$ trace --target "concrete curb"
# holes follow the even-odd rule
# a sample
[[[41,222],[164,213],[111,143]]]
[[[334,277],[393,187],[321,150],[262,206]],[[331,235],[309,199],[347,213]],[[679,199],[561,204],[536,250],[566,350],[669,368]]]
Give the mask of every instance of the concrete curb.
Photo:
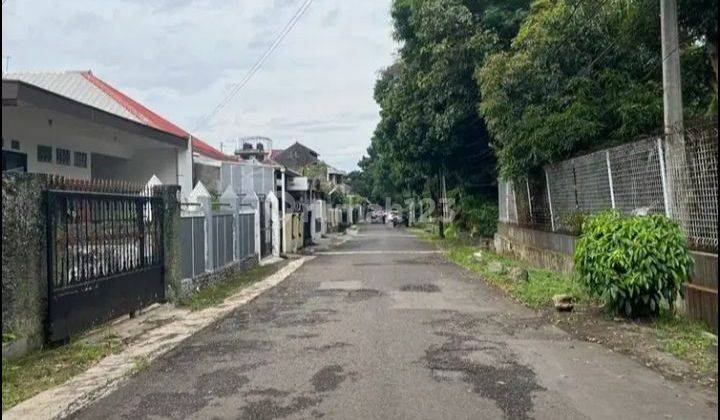
[[[132,344],[120,353],[106,357],[86,371],[56,387],[45,391],[4,412],[3,419],[60,419],[71,415],[110,393],[124,383],[136,368],[138,361],[150,362],[173,349],[189,337],[223,318],[237,308],[250,302],[264,292],[279,284],[306,262],[315,257],[307,256],[290,262],[287,266],[263,280],[248,287],[228,298],[220,305],[195,312],[186,311],[183,316],[168,324],[147,332],[147,338],[141,342]]]

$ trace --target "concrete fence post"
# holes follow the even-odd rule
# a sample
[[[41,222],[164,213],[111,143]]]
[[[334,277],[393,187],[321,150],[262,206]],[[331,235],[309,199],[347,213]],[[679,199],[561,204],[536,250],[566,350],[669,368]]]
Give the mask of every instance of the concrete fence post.
[[[254,253],[257,257],[258,261],[260,261],[260,217],[259,198],[254,191],[248,191],[242,199],[242,205],[246,208],[252,209],[254,216]]]
[[[528,198],[528,209],[530,214],[528,219],[532,221],[532,212],[533,214],[532,207],[532,202],[531,193],[529,185],[529,181],[527,177],[525,179],[527,196]],[[518,218],[519,220],[519,215]]]
[[[509,205],[510,185],[510,181],[506,181],[505,184],[505,220],[509,222],[510,221],[509,212]]]
[[[181,227],[181,209],[178,197],[181,190],[180,186],[174,185],[164,185],[162,186],[156,186],[158,193],[163,199],[164,206],[163,219],[163,252],[165,263],[165,299],[172,301],[176,300],[181,293],[182,267],[182,257],[180,233]]]
[[[279,201],[275,193],[271,191],[267,194],[266,201],[266,207],[269,203],[269,214],[271,223],[272,233],[272,255],[276,257],[280,256],[280,229],[279,218],[280,214],[279,209]]]
[[[609,186],[610,191],[611,205],[612,209],[616,209],[616,204],[614,191],[614,187],[613,178],[610,159],[610,154],[607,150],[605,154],[606,159],[606,163],[608,176]]]
[[[551,229],[554,233],[555,231],[555,223],[552,202],[551,195],[551,191],[548,172],[547,173],[547,169],[544,169],[545,174],[546,186],[548,201],[551,220]]]
[[[658,157],[659,161],[661,178],[663,197],[665,212],[666,217],[670,218],[672,215],[672,211],[670,198],[668,192],[667,178],[665,160],[663,146],[661,138],[657,138]]]

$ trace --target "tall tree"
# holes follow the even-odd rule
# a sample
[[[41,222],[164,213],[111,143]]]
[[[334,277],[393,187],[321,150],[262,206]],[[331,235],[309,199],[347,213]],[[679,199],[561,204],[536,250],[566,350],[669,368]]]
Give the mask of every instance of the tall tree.
[[[421,193],[437,181],[427,182],[441,172],[447,174],[447,189],[461,189],[473,194],[493,195],[495,161],[490,149],[490,138],[485,124],[478,114],[476,106],[482,95],[473,78],[475,68],[483,63],[488,54],[508,47],[527,11],[529,0],[504,1],[438,0],[395,0],[392,9],[395,37],[401,44],[396,63],[382,71],[375,88],[375,98],[380,106],[381,120],[376,128],[368,156],[359,164],[364,172],[372,173],[374,191]]]
[[[627,141],[638,135],[657,131],[662,125],[662,103],[659,6],[658,0],[609,0],[601,1],[537,0],[509,49],[492,55],[478,70],[476,76],[483,95],[478,107],[492,134],[501,174],[507,177],[521,177],[529,171],[542,165],[566,158],[571,155]],[[715,96],[708,80],[710,65],[704,55],[704,43],[712,42],[712,31],[705,19],[687,18],[683,35],[683,89],[688,117],[705,114]],[[686,6],[692,8],[698,7],[687,1]]]

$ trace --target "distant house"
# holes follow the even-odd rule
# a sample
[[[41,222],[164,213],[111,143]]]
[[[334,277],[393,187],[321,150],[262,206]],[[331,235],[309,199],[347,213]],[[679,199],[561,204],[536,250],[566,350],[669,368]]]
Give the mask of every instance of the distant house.
[[[345,184],[345,179],[348,174],[344,171],[340,170],[324,162],[326,169],[327,182],[336,190],[344,194],[349,194],[350,190],[347,184]]]
[[[183,194],[189,194],[193,185],[193,160],[223,160],[227,156],[199,139],[192,138],[188,132],[160,116],[102,80],[89,71],[67,71],[63,72],[37,72],[2,74],[2,170],[9,170],[60,175],[77,179],[106,179],[145,182],[155,175],[164,183],[181,185]]]
[[[281,164],[297,172],[302,172],[303,169],[309,166],[318,164],[320,162],[318,153],[304,145],[296,141],[294,144],[283,150],[273,150],[271,157]]]
[[[199,139],[193,138],[193,186],[199,182],[203,183],[211,194],[219,195],[223,192],[220,180],[222,163],[233,162],[239,161],[236,156],[228,155],[216,149]]]
[[[329,205],[339,193],[348,194],[350,190],[344,182],[345,172],[334,167],[321,160],[317,152],[298,142],[285,149],[272,151],[271,157],[300,176],[289,177],[290,181],[287,188],[291,195],[295,196],[301,203],[306,204],[305,209],[307,223],[305,227],[307,232],[305,239],[311,238],[315,240],[330,229],[337,226],[336,209],[332,209]]]
[[[284,187],[282,181],[284,168],[270,158],[272,141],[264,137],[250,137],[238,139],[234,160],[223,162],[220,169],[220,186],[223,191],[230,187],[239,197],[257,197],[260,204],[260,246],[261,258],[270,255],[278,255],[285,250],[282,231],[285,220],[285,208],[286,204],[283,193]]]

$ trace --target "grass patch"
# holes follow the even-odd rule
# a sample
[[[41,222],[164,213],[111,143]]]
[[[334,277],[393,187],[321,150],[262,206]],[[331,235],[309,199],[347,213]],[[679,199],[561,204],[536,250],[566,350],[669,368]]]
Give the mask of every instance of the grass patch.
[[[192,295],[180,300],[178,306],[188,308],[193,311],[201,310],[221,303],[228,297],[234,294],[240,290],[252,284],[262,280],[266,277],[276,272],[287,264],[287,260],[263,266],[258,265],[240,274],[232,276],[218,283],[205,288]]]
[[[124,346],[118,336],[107,334],[93,342],[78,340],[72,341],[68,344],[60,347],[40,350],[13,361],[2,360],[2,410],[4,411],[37,394],[65,382],[74,376],[84,371],[101,359],[111,354],[119,352]]]
[[[482,251],[482,257],[478,260],[473,254],[478,251],[478,246],[465,239],[451,239],[439,240],[436,229],[431,233],[432,226],[424,229],[408,229],[422,239],[432,243],[444,250],[444,254],[448,260],[473,272],[489,283],[502,289],[516,300],[532,308],[538,309],[552,305],[552,295],[564,293],[570,294],[575,298],[576,304],[589,306],[596,304],[581,284],[568,276],[563,276],[549,270],[530,268],[517,261],[499,256],[489,251]],[[718,371],[717,349],[718,345],[717,336],[707,333],[703,324],[673,314],[666,310],[662,310],[660,316],[654,320],[642,322],[651,329],[649,333],[659,349],[693,365],[700,374],[711,374]],[[489,272],[487,268],[491,261],[498,261],[508,270],[513,267],[520,267],[528,270],[529,282],[520,284],[514,283],[508,276]],[[604,313],[608,320],[613,318],[612,314]]]
[[[661,311],[660,315],[653,325],[659,340],[664,346],[665,351],[691,363],[704,372],[717,372],[718,368],[717,349],[718,343],[717,336],[707,333],[702,324],[689,319],[672,314],[667,311]]]
[[[409,229],[425,240],[433,243],[442,248],[447,259],[456,264],[467,269],[481,277],[489,283],[503,290],[516,300],[534,309],[546,307],[552,304],[552,297],[557,294],[569,294],[574,297],[576,304],[583,304],[589,302],[590,298],[582,286],[570,277],[561,275],[552,271],[529,267],[517,261],[499,256],[487,250],[482,250],[482,257],[478,259],[474,255],[478,250],[478,246],[470,241],[458,237],[441,240],[435,235],[424,229]],[[512,280],[507,274],[498,274],[488,271],[488,265],[494,261],[500,262],[508,271],[514,267],[522,268],[528,271],[528,281],[519,283]]]

